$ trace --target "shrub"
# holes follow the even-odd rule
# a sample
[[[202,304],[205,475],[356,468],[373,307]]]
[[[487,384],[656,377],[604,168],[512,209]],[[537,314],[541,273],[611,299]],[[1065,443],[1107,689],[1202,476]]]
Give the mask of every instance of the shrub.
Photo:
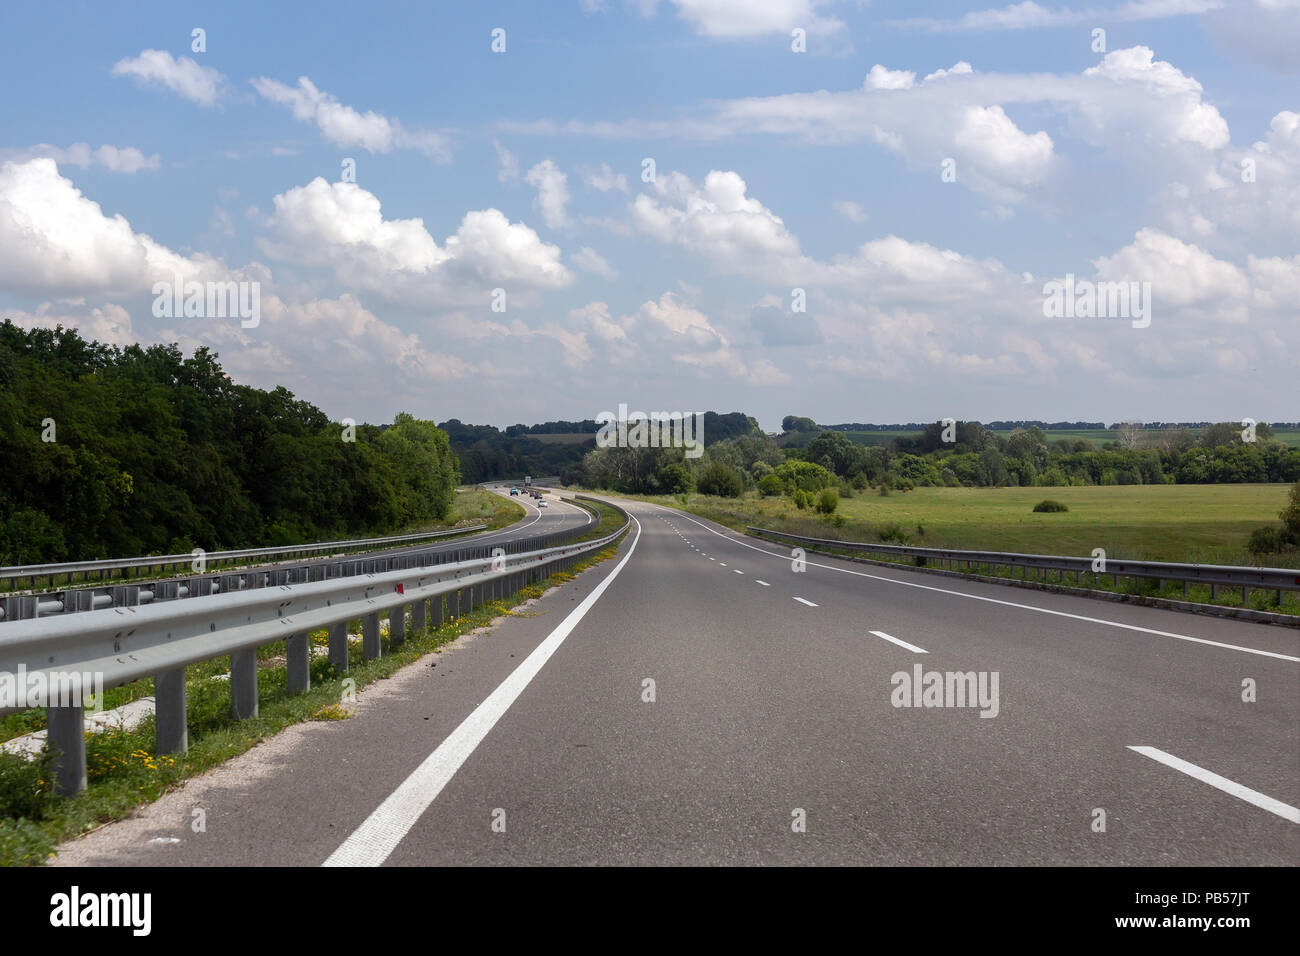
[[[696,485],[699,492],[706,495],[714,495],[724,497],[740,497],[744,490],[744,481],[738,472],[734,469],[722,462],[715,461],[706,468],[700,476]]]
[[[826,488],[820,492],[816,502],[816,509],[819,513],[826,514],[831,514],[837,509],[839,501],[839,495],[837,490],[833,488]]]
[[[1035,505],[1032,510],[1037,513],[1056,513],[1068,511],[1068,507],[1064,504],[1058,501],[1051,499],[1045,499]]]
[[[811,492],[837,485],[839,481],[835,475],[820,465],[813,462],[798,460],[789,460],[776,467],[773,473],[790,485],[798,489]]]
[[[812,497],[811,493],[796,488],[791,497],[798,509],[804,509],[811,505]]]
[[[881,526],[877,530],[876,535],[879,540],[886,543],[893,542],[900,544],[907,544],[909,537],[907,532],[903,530],[900,524],[896,522],[892,522]]]
[[[769,473],[762,477],[758,482],[758,489],[761,495],[766,497],[779,496],[783,493],[784,488],[780,478],[773,474]]]
[[[1250,533],[1246,550],[1255,555],[1274,554],[1284,550],[1285,546],[1281,529],[1271,526],[1257,528]]]

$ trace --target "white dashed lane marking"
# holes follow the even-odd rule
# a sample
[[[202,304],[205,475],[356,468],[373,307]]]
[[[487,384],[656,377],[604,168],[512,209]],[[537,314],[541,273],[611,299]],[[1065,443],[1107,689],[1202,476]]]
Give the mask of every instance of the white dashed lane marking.
[[[914,652],[924,654],[928,653],[926,650],[896,638],[882,631],[873,630],[869,633],[882,639]]]

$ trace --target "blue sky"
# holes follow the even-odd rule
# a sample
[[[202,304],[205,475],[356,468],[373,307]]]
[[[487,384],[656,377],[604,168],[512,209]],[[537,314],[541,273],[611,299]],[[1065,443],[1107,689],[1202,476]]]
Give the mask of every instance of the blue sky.
[[[397,411],[496,424],[594,416],[606,408],[746,410],[771,429],[789,412],[828,422],[965,418],[1294,420],[1300,250],[1300,8],[1299,0],[1130,0],[1072,5],[765,0],[558,0],[548,3],[373,3],[324,12],[304,4],[8,4],[0,11],[6,91],[0,165],[0,312],[26,325],[73,325],[104,341],[210,345],[239,382],[287,386],[337,417],[387,421]],[[1070,274],[1092,281],[1151,283],[1151,322],[1044,316],[1044,284]],[[152,285],[180,274],[184,280],[258,282],[261,322],[250,329],[227,317],[154,317]],[[491,310],[492,289],[506,290],[505,312]],[[806,52],[792,51],[793,29],[805,30]],[[505,30],[505,52],[491,50],[493,29]],[[205,51],[192,50],[192,29],[205,30]],[[341,182],[344,160],[355,161],[355,182]]]

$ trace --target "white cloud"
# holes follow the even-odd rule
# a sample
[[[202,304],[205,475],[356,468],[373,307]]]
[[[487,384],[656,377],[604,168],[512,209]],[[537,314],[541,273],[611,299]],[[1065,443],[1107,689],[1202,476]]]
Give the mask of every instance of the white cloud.
[[[823,35],[835,33],[843,29],[844,24],[837,19],[820,15],[817,11],[829,5],[825,0],[669,0],[677,9],[678,16],[692,26],[701,35],[718,38],[747,38],[775,34],[789,35],[793,28],[802,27],[811,35]]]
[[[61,176],[54,160],[42,157],[22,163],[8,162],[0,167],[0,287],[36,292],[47,291],[63,297],[74,294],[145,294],[155,280],[172,279],[179,273],[188,278],[203,275],[213,278],[224,276],[227,270],[218,261],[202,256],[186,258],[133,229],[122,215],[106,216],[99,205],[85,197],[71,181]]]
[[[915,71],[891,70],[880,64],[874,64],[863,82],[864,89],[871,90],[903,90],[912,88],[915,84]]]
[[[965,61],[959,61],[950,68],[946,69],[942,68],[932,73],[926,75],[923,82],[928,82],[950,76],[955,76],[972,73],[973,69],[970,63]]]
[[[618,277],[618,273],[600,254],[590,247],[584,247],[570,257],[574,266],[585,271],[598,275],[610,281],[615,281]]]
[[[143,170],[157,170],[161,164],[159,154],[146,156],[136,147],[118,147],[105,144],[93,150],[88,143],[80,142],[64,148],[42,143],[32,147],[0,151],[0,159],[17,162],[24,162],[33,158],[43,157],[52,159],[59,164],[87,168],[93,165],[99,165],[111,172],[131,174]]]
[[[307,76],[301,76],[295,88],[263,76],[250,81],[259,94],[273,103],[289,107],[296,119],[314,124],[328,141],[343,147],[358,146],[372,153],[387,153],[397,149],[414,149],[439,162],[449,162],[451,157],[450,142],[444,135],[430,131],[407,130],[399,121],[371,111],[362,113],[342,103],[334,96],[317,88]]]
[[[644,193],[637,196],[632,206],[633,223],[643,232],[663,242],[680,245],[727,268],[763,271],[765,263],[785,264],[800,257],[799,244],[780,219],[758,201],[746,195],[747,185],[736,172],[715,170],[708,173],[702,185],[698,187],[682,174],[659,175],[652,186],[655,196]]]
[[[568,225],[566,205],[571,197],[567,188],[567,176],[551,159],[546,159],[533,166],[526,175],[525,181],[536,188],[538,192],[534,204],[541,214],[544,222],[550,229],[560,229]]]
[[[164,86],[186,99],[204,106],[212,106],[217,103],[226,84],[224,76],[214,68],[202,66],[192,59],[184,56],[176,58],[164,50],[145,49],[137,57],[121,59],[113,67],[111,73],[115,76],[131,76],[144,85],[155,84]]]
[[[999,181],[1019,186],[1027,186],[1041,182],[1046,176],[1054,159],[1053,142],[1044,131],[1027,134],[1018,129],[1001,107],[996,105],[986,108],[975,106],[968,107],[954,136],[954,143],[963,154],[974,159],[983,171],[991,171]]]
[[[1169,101],[1169,106],[1156,130],[1165,142],[1190,142],[1208,149],[1218,149],[1228,144],[1230,136],[1227,124],[1215,107],[1201,100],[1202,85],[1167,62],[1154,60],[1153,50],[1144,46],[1108,52],[1099,65],[1085,70],[1083,75],[1143,88],[1157,101]],[[1110,103],[1080,104],[1098,128],[1103,129],[1110,125],[1103,113]]]
[[[378,197],[352,183],[329,183],[319,178],[276,196],[269,224],[277,239],[263,242],[263,248],[274,257],[304,264],[330,267],[338,278],[351,285],[427,307],[450,304],[487,304],[490,289],[501,286],[511,295],[530,290],[562,288],[574,280],[560,260],[560,248],[542,242],[534,231],[523,223],[511,223],[495,208],[466,213],[457,231],[441,248],[419,219],[385,220]]]
[[[104,303],[97,307],[89,307],[83,304],[74,305],[46,301],[40,304],[33,313],[10,309],[0,310],[0,319],[8,319],[24,329],[53,329],[58,326],[75,329],[86,339],[120,347],[132,344],[138,340],[133,328],[129,312],[121,306],[113,303]]]
[[[1128,281],[1151,282],[1154,309],[1174,307],[1183,315],[1234,323],[1247,321],[1251,293],[1250,280],[1242,269],[1231,263],[1218,260],[1201,248],[1154,229],[1142,229],[1137,233],[1134,242],[1111,255],[1098,258],[1095,263],[1098,278],[1108,281]]]

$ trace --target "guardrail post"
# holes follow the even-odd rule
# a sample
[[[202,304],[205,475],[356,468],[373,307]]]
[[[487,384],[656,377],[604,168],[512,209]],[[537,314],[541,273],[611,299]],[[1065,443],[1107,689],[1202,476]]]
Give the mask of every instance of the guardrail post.
[[[444,595],[438,595],[430,599],[429,625],[430,629],[435,629],[441,626],[444,621]]]
[[[310,634],[304,632],[290,636],[287,640],[287,668],[288,690],[289,694],[300,694],[310,690]]]
[[[363,651],[364,659],[368,661],[380,658],[382,651],[379,626],[379,619],[378,612],[373,612],[362,617]]]
[[[82,704],[69,706],[52,706],[47,708],[47,738],[49,746],[56,753],[53,760],[54,788],[56,793],[63,796],[73,796],[85,790],[87,785],[86,754]]]
[[[113,607],[127,607],[139,605],[139,586],[133,585],[117,585],[112,587]]]
[[[155,674],[155,715],[156,753],[161,754],[185,753],[188,746],[187,717],[186,668],[183,666]]]
[[[232,708],[232,714],[236,721],[258,717],[258,684],[256,648],[247,648],[230,654],[230,677]]]
[[[389,627],[390,647],[394,648],[405,641],[406,633],[406,609],[403,604],[390,609],[389,615]]]
[[[338,673],[346,673],[349,666],[349,652],[347,621],[341,621],[329,626],[329,659],[332,666]]]
[[[21,595],[6,597],[0,600],[0,607],[3,607],[5,621],[25,620],[37,617],[37,607],[39,599],[37,595]]]

